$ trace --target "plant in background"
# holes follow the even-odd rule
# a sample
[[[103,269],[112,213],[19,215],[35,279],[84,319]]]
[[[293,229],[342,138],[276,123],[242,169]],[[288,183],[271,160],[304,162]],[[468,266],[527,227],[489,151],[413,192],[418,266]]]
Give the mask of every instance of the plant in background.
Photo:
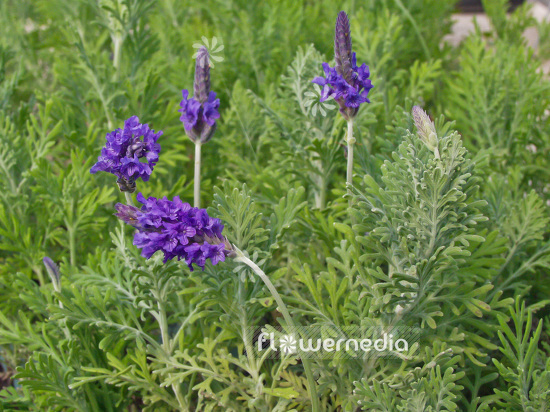
[[[188,136],[195,144],[194,194],[194,207],[200,207],[201,158],[201,148],[203,144],[209,141],[216,129],[216,121],[220,116],[218,110],[220,104],[220,100],[215,98],[217,93],[210,91],[210,67],[208,50],[203,46],[197,53],[194,83],[194,96],[188,99],[189,91],[185,89],[182,91],[183,99],[180,104],[181,108],[179,110],[182,114],[180,118],[184,125],[185,130]]]
[[[313,82],[323,87],[320,101],[322,102],[332,96],[340,107],[340,112],[346,121],[348,126],[346,135],[347,151],[347,183],[352,186],[353,168],[353,146],[356,140],[353,136],[353,121],[362,103],[370,103],[368,95],[373,86],[369,78],[370,74],[368,66],[364,63],[359,68],[356,63],[356,54],[352,50],[352,43],[350,26],[347,14],[342,11],[338,14],[335,28],[334,51],[336,65],[333,69],[327,63],[323,63],[325,77],[316,77]]]
[[[244,165],[252,164],[257,173],[251,176],[253,180],[251,185],[260,185],[268,192],[270,186],[276,182],[278,186],[289,185],[285,190],[290,190],[294,184],[303,185],[312,196],[316,209],[325,210],[329,198],[332,181],[337,180],[341,165],[339,154],[342,148],[339,140],[336,135],[340,125],[334,111],[327,111],[325,116],[314,116],[312,108],[313,98],[311,90],[321,89],[318,84],[311,84],[311,79],[318,75],[324,57],[311,45],[305,48],[299,48],[294,59],[282,76],[277,101],[267,101],[252,92],[232,104],[231,108],[241,119],[253,119],[261,125],[252,130],[248,127],[242,129],[244,134],[254,136],[259,134],[260,138],[250,141],[254,156],[245,156],[250,150],[235,154],[235,148],[244,144],[231,137],[224,139],[224,155],[230,157]],[[270,191],[268,197],[273,204],[278,201],[277,191]],[[318,94],[316,105],[322,106],[329,103],[335,108],[332,99],[320,103]]]
[[[499,350],[504,356],[499,360],[493,357],[493,362],[501,378],[510,385],[510,389],[506,391],[494,388],[496,396],[495,402],[499,407],[508,410],[539,411],[547,409],[550,402],[550,359],[539,347],[543,325],[542,320],[537,321],[533,318],[533,314],[549,303],[547,300],[526,308],[525,303],[516,298],[515,306],[510,307],[510,317],[499,317],[500,328],[498,335],[500,342]],[[487,410],[487,404],[482,404],[481,410]]]

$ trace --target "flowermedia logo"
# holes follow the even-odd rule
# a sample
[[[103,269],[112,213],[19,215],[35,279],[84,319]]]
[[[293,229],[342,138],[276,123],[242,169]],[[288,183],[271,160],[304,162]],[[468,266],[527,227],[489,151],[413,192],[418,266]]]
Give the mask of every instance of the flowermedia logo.
[[[319,85],[313,83],[313,91],[306,91],[304,94],[304,106],[308,109],[310,114],[314,117],[319,113],[324,117],[327,115],[327,112],[336,108],[336,105],[329,102],[334,99],[331,97],[326,100],[322,102],[320,101],[321,95],[321,89]]]
[[[202,47],[206,47],[209,56],[208,63],[212,69],[216,63],[224,61],[224,57],[220,55],[224,51],[224,46],[220,40],[216,37],[214,37],[210,40],[204,36],[201,36],[201,42],[197,41],[193,44],[193,48],[198,49],[192,57],[196,59],[199,55],[199,51]]]
[[[280,340],[279,342],[280,348],[283,352],[291,354],[291,353],[295,353],[297,348],[296,346],[297,342],[293,335],[283,335]],[[271,338],[274,339],[273,332]],[[260,346],[257,350],[261,350]]]
[[[419,336],[419,331],[411,328],[345,328],[323,327],[316,326],[296,328],[292,331],[278,331],[269,326],[246,336],[254,341],[254,352],[264,355],[268,352],[268,356],[275,357],[293,355],[302,358],[326,358],[343,357],[347,358],[388,357],[406,358],[412,352],[413,346],[417,346],[416,342]]]

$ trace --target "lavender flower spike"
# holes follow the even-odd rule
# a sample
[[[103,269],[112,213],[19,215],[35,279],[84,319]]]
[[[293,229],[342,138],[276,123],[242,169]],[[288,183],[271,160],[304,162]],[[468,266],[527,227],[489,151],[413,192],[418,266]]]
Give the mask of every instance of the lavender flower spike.
[[[162,135],[162,131],[156,132],[151,130],[147,124],[140,124],[137,116],[133,116],[125,121],[123,129],[117,129],[111,132],[106,135],[106,145],[102,150],[97,163],[89,170],[92,174],[103,171],[113,174],[118,177],[118,183],[121,191],[133,193],[135,190],[135,182],[139,177],[144,181],[148,181],[153,169],[159,158],[160,146],[157,142],[158,138]]]
[[[199,209],[181,201],[177,196],[171,201],[166,198],[158,199],[150,197],[146,200],[142,194],[138,192],[137,199],[143,205],[140,209],[136,207],[120,204],[116,205],[117,212],[116,216],[123,221],[137,229],[133,244],[142,250],[142,256],[148,259],[156,252],[160,250],[164,255],[164,263],[172,259],[185,260],[191,270],[193,270],[193,263],[203,269],[208,259],[214,265],[225,259],[232,251],[231,245],[222,234],[224,226],[219,219],[209,217],[205,209]]]
[[[367,96],[372,87],[369,68],[364,63],[359,68],[356,63],[356,55],[352,50],[352,43],[349,19],[346,13],[342,11],[338,15],[336,22],[334,47],[336,64],[333,69],[327,63],[323,63],[323,68],[325,73],[325,77],[316,77],[313,82],[323,87],[321,98],[321,103],[332,96],[340,106],[340,111],[344,118],[349,121],[355,117],[362,103],[371,103]]]
[[[197,54],[194,83],[194,96],[189,99],[189,91],[185,89],[181,91],[183,98],[178,111],[182,113],[180,119],[183,122],[185,130],[189,138],[194,142],[206,143],[212,136],[216,129],[216,121],[220,116],[218,110],[220,103],[219,99],[216,99],[216,93],[210,90],[210,68],[208,52],[205,47],[201,47]]]

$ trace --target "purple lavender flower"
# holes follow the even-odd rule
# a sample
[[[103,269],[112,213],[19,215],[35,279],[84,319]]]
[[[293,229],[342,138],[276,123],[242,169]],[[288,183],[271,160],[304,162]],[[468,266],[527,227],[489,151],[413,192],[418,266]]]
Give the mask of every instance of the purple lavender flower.
[[[181,108],[178,111],[182,113],[180,119],[183,123],[187,134],[191,140],[195,142],[198,140],[202,143],[208,142],[216,129],[216,121],[220,116],[218,110],[220,104],[220,100],[215,98],[217,93],[210,91],[210,68],[208,52],[205,47],[201,47],[197,54],[194,83],[194,97],[189,98],[189,91],[185,89],[181,91],[183,98],[180,104]]]
[[[368,94],[373,87],[370,78],[370,72],[368,67],[364,62],[362,66],[358,67],[356,63],[356,54],[352,50],[352,45],[350,27],[348,16],[345,12],[341,11],[338,15],[336,23],[334,48],[336,65],[333,69],[327,63],[323,63],[323,68],[325,73],[325,77],[316,77],[313,82],[323,87],[320,101],[323,102],[332,96],[340,106],[340,111],[346,120],[353,118],[357,114],[359,107],[362,103],[369,103]]]
[[[118,129],[105,135],[107,142],[105,146],[102,150],[97,162],[90,170],[91,174],[101,171],[109,172],[117,176],[119,185],[121,191],[133,192],[135,189],[135,182],[139,177],[146,182],[149,178],[153,169],[159,158],[160,146],[157,142],[158,138],[162,135],[162,131],[156,132],[151,130],[147,124],[140,124],[137,116],[133,116],[125,121],[123,129]]]
[[[219,219],[209,217],[205,209],[193,208],[187,203],[183,203],[177,195],[171,202],[166,197],[159,199],[152,197],[146,199],[140,192],[136,198],[143,205],[140,209],[133,206],[118,204],[115,207],[118,213],[114,214],[121,220],[137,229],[134,238],[134,245],[142,249],[142,256],[148,259],[156,252],[160,250],[164,253],[164,263],[172,259],[185,260],[192,271],[194,263],[203,269],[208,259],[215,265],[226,258],[231,252],[231,246],[222,234],[224,226]]]

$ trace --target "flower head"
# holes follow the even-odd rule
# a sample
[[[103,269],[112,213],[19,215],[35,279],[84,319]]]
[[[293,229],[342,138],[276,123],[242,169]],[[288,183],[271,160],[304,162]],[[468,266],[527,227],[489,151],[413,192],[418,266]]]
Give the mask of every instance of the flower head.
[[[365,63],[358,67],[356,63],[356,55],[352,50],[352,45],[350,27],[348,16],[345,12],[341,11],[338,15],[336,23],[334,48],[336,65],[333,69],[327,63],[323,63],[323,68],[325,73],[325,77],[317,77],[312,81],[323,88],[320,101],[323,102],[332,96],[340,106],[340,111],[344,117],[348,120],[352,118],[357,114],[359,107],[362,103],[369,103],[368,94],[373,87],[370,78],[370,72],[368,67]]]
[[[214,264],[224,260],[230,252],[230,245],[222,234],[224,226],[219,219],[209,217],[205,209],[199,209],[181,201],[178,195],[170,201],[166,197],[159,199],[150,196],[147,200],[140,192],[136,198],[142,205],[141,209],[133,206],[118,204],[116,206],[118,218],[137,229],[134,238],[134,245],[142,249],[142,256],[148,259],[156,252],[160,250],[164,255],[164,263],[172,259],[185,260],[192,271],[194,263],[203,269],[208,259]]]
[[[194,83],[194,97],[189,98],[189,91],[185,89],[181,91],[183,99],[180,104],[181,120],[189,138],[195,142],[198,140],[202,143],[207,142],[216,130],[216,121],[220,116],[218,110],[221,101],[215,97],[217,93],[210,91],[210,68],[208,52],[205,47],[201,47],[197,53]]]
[[[133,116],[125,121],[123,129],[118,129],[107,134],[106,137],[107,142],[102,150],[97,163],[91,168],[90,172],[95,173],[99,171],[104,171],[116,175],[119,179],[118,181],[121,191],[126,191],[133,192],[135,189],[135,182],[139,177],[146,182],[149,178],[153,169],[159,158],[160,146],[157,142],[158,138],[162,135],[162,131],[156,132],[151,130],[147,124],[140,124],[137,116]]]

